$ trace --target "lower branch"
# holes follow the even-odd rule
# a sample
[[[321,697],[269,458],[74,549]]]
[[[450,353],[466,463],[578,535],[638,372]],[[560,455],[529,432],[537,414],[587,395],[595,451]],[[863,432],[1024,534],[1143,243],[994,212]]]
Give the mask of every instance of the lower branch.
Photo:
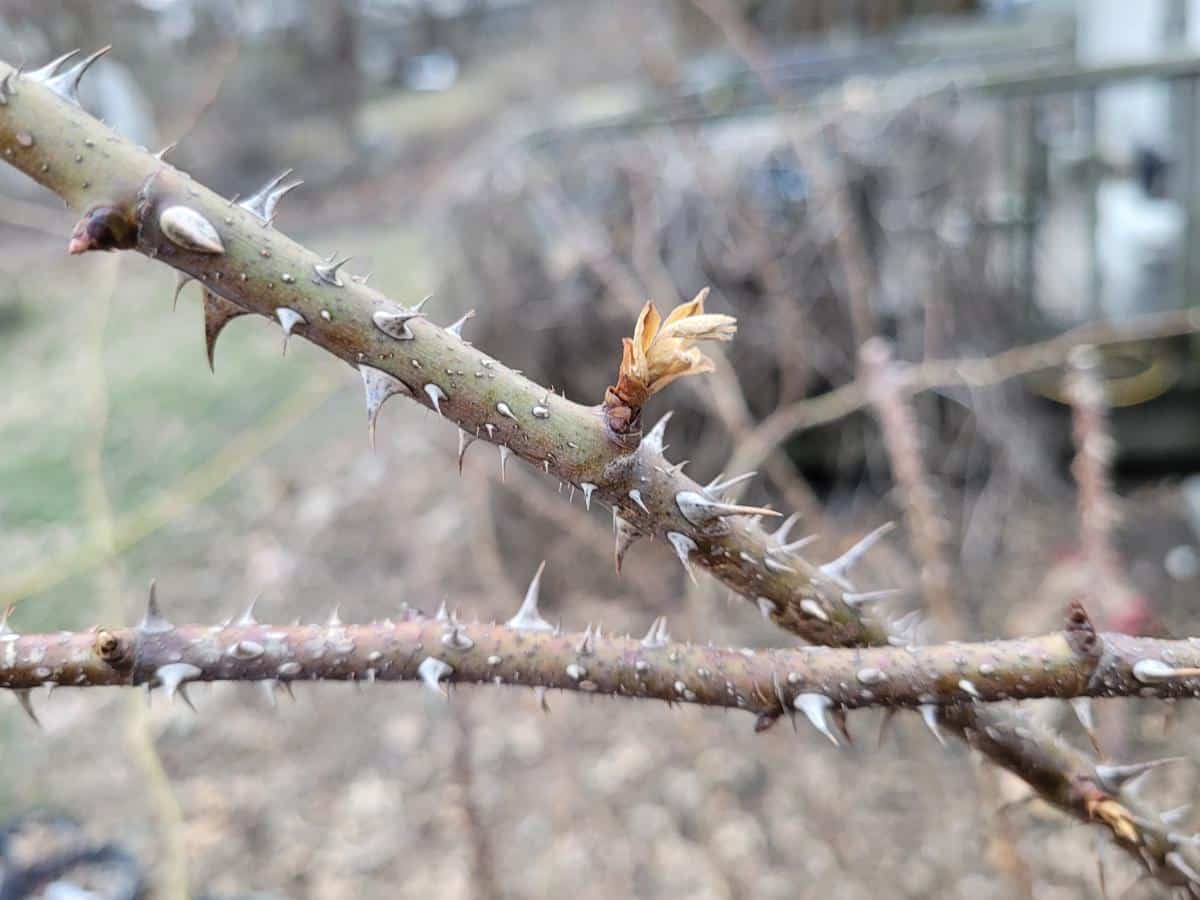
[[[1096,633],[1070,622],[1066,630],[1037,637],[969,644],[866,648],[726,649],[671,641],[660,618],[642,639],[604,635],[599,628],[566,634],[544,622],[537,610],[536,582],[517,615],[506,624],[468,624],[444,613],[432,618],[408,609],[400,622],[280,626],[258,623],[250,617],[222,625],[173,625],[163,618],[153,599],[145,620],[136,627],[21,635],[7,629],[0,636],[0,687],[27,692],[34,688],[127,685],[165,686],[173,695],[191,681],[422,681],[439,692],[443,683],[488,683],[556,689],[742,709],[773,719],[799,709],[829,737],[827,712],[868,707],[931,707],[1022,699],[1133,696],[1165,698],[1195,697],[1200,691],[1200,643]]]

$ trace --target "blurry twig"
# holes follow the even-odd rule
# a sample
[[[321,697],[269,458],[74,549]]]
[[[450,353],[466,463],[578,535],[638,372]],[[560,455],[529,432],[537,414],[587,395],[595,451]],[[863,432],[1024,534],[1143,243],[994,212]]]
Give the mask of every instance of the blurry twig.
[[[108,423],[109,409],[104,360],[104,338],[120,267],[120,257],[110,257],[103,268],[105,286],[95,291],[89,308],[94,318],[90,332],[93,339],[90,353],[85,358],[89,371],[80,381],[86,386],[92,429],[90,439],[84,442],[79,461],[83,476],[85,512],[96,544],[105,551],[105,562],[98,574],[102,618],[115,618],[121,614],[122,578],[116,562],[114,517],[103,471],[103,451]],[[186,900],[189,896],[186,846],[183,837],[184,818],[155,745],[145,704],[135,692],[127,697],[126,737],[147,782],[151,799],[160,823],[164,853],[164,873],[159,887],[160,895],[168,900]]]
[[[458,732],[451,767],[451,776],[456,783],[460,794],[459,802],[470,852],[471,896],[483,900],[498,900],[504,895],[498,888],[489,831],[481,816],[475,797],[474,772],[472,757],[473,726],[466,703],[451,703],[451,708]]]
[[[915,552],[920,561],[920,576],[926,605],[946,634],[962,634],[961,612],[954,593],[951,569],[947,556],[949,530],[923,458],[918,421],[907,394],[901,389],[890,348],[882,338],[873,338],[863,345],[860,356],[862,372],[880,428],[893,476],[902,494],[902,507]]]
[[[1063,365],[1074,347],[1084,344],[1100,347],[1184,335],[1200,331],[1200,311],[1192,309],[1140,316],[1121,322],[1094,322],[1074,328],[1046,341],[1013,348],[990,357],[930,360],[908,367],[902,374],[900,387],[910,394],[958,386],[978,387],[989,386]],[[759,423],[737,450],[733,458],[738,469],[753,468],[760,464],[774,448],[795,432],[830,423],[866,408],[870,403],[865,384],[855,380],[823,394],[802,400],[778,410]]]

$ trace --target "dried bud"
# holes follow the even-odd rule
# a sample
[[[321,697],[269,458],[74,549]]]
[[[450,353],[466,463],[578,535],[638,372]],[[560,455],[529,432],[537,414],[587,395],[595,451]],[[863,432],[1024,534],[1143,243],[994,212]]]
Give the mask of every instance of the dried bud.
[[[79,221],[75,227],[68,245],[68,253],[75,255],[94,250],[110,251],[120,249],[132,249],[136,243],[136,225],[132,218],[122,209],[108,205],[101,205],[89,209]]]
[[[623,339],[623,354],[617,386],[608,388],[605,399],[606,417],[612,431],[623,433],[632,429],[640,419],[640,409],[650,397],[680,377],[712,371],[714,364],[694,345],[701,341],[729,341],[736,331],[736,321],[732,316],[704,313],[704,302],[708,293],[707,287],[691,301],[677,306],[664,321],[652,302],[647,302],[638,318],[633,337]]]

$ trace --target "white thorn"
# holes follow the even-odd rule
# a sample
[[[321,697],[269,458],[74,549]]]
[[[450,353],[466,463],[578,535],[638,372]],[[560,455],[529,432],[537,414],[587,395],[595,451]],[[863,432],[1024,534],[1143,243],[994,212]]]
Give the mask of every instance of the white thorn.
[[[593,653],[593,643],[592,628],[589,624],[575,647],[575,652],[579,655],[589,655]]]
[[[511,452],[507,445],[499,445],[500,474],[502,482],[505,480],[506,464]]]
[[[636,489],[633,489],[628,492],[628,496],[645,512],[648,514],[650,512],[643,499],[640,490]]]
[[[981,695],[973,682],[967,679],[960,679],[958,683],[958,688],[974,699],[977,700],[981,699]]]
[[[249,604],[245,610],[235,623],[240,626],[245,626],[259,624],[254,614],[256,605],[259,598],[255,597]]]
[[[441,414],[440,407],[440,403],[448,399],[444,391],[436,383],[430,383],[425,385],[423,390],[429,398],[432,406],[438,414]]]
[[[285,185],[281,183],[291,175],[293,170],[289,168],[274,178],[253,194],[239,202],[238,205],[252,214],[265,224],[269,224],[274,218],[277,205],[286,194],[304,183],[301,179]]]
[[[186,206],[177,205],[164,209],[159,216],[159,226],[164,236],[179,247],[193,252],[209,254],[220,254],[224,252],[224,246],[217,231],[210,221],[196,210]]]
[[[770,571],[777,573],[783,573],[794,574],[797,570],[768,555],[763,560],[764,566]]]
[[[650,431],[643,436],[641,443],[661,455],[665,450],[664,440],[666,428],[674,412],[667,411],[657,422]]]
[[[155,582],[151,582],[149,592],[146,612],[136,628],[144,633],[155,634],[169,632],[176,627],[162,615],[157,599]]]
[[[378,310],[373,313],[372,318],[375,327],[384,334],[396,340],[407,341],[416,338],[407,325],[408,321],[417,317],[419,313],[412,311]]]
[[[542,618],[539,609],[540,583],[546,561],[542,561],[530,582],[521,606],[516,614],[506,623],[508,627],[516,630],[542,632],[554,631],[553,626]]]
[[[590,505],[593,494],[597,487],[595,484],[588,482],[582,482],[580,485],[581,490],[583,491],[585,503],[585,509],[590,510]]]
[[[751,479],[758,473],[752,471],[740,475],[731,477],[727,479],[722,479],[720,475],[706,485],[706,491],[715,495],[721,493],[738,484]]]
[[[690,561],[690,553],[698,551],[698,546],[692,538],[680,532],[667,532],[667,538],[691,580],[696,584],[696,579]]]
[[[466,322],[475,317],[475,310],[471,309],[455,322],[444,330],[462,339],[463,332],[463,328]]]
[[[475,438],[468,435],[463,429],[458,428],[458,463],[459,473],[461,474],[466,451]]]
[[[1163,758],[1139,763],[1125,764],[1097,764],[1095,768],[1096,774],[1109,790],[1116,791],[1127,788],[1135,781],[1152,770],[1164,766],[1185,761],[1183,757],[1176,756]]]
[[[819,539],[819,535],[813,534],[799,539],[795,541],[776,547],[768,548],[768,554],[788,555],[793,554],[797,551],[809,545]]]
[[[46,82],[57,74],[65,62],[77,55],[80,51],[78,48],[68,52],[35,70],[25,73],[24,77],[37,82]]]
[[[947,745],[938,724],[938,707],[934,704],[921,704],[919,708],[920,713],[925,724],[932,734],[943,747]]]
[[[495,407],[498,413],[503,416],[511,419],[517,422],[517,418],[507,403],[502,401],[496,403]]]
[[[1095,742],[1095,724],[1091,699],[1087,697],[1075,697],[1070,699],[1070,704],[1078,720],[1090,738]]]
[[[434,619],[442,622],[449,621],[450,619],[444,599],[440,604]]]
[[[693,524],[702,527],[720,518],[732,516],[779,516],[778,512],[766,508],[737,505],[712,500],[700,493],[693,491],[681,491],[675,496],[676,503],[682,515]]]
[[[895,522],[887,522],[872,531],[859,540],[843,554],[837,558],[819,567],[821,573],[838,582],[845,589],[853,589],[847,586],[844,577],[845,573],[854,565],[884,536],[894,529]]]
[[[836,746],[841,746],[830,728],[826,716],[826,712],[832,705],[832,700],[820,693],[801,693],[795,697],[792,704],[795,709],[803,712],[807,719],[817,730],[831,741]]]
[[[892,597],[903,593],[902,589],[881,589],[872,591],[858,592],[844,592],[842,598],[845,603],[852,607],[857,607]]]
[[[307,325],[307,320],[299,313],[287,307],[279,307],[275,309],[275,315],[284,332],[283,352],[286,354],[288,341],[293,332],[294,328],[298,325]]]
[[[375,448],[375,439],[378,416],[385,402],[391,397],[398,394],[411,394],[409,388],[401,381],[385,371],[361,363],[358,367],[363,381],[368,421],[369,440],[371,447]]]
[[[330,627],[338,627],[343,625],[343,621],[340,617],[340,605],[335,605],[330,614],[327,620],[326,625]]]
[[[778,608],[776,603],[768,597],[758,596],[756,599],[756,603],[762,616],[769,619],[772,614],[776,612]]]
[[[827,623],[830,621],[828,615],[820,604],[814,598],[803,598],[799,604],[802,611],[807,615]]]
[[[670,639],[667,629],[667,622],[665,617],[660,616],[653,621],[646,634],[641,641],[641,645],[649,649],[660,649],[665,647],[669,643]]]
[[[93,63],[111,50],[111,45],[102,48],[67,70],[45,80],[45,86],[73,104],[79,105],[78,90],[80,80]]]
[[[793,513],[784,519],[772,536],[778,545],[784,545],[791,530],[800,518],[798,513]]]
[[[439,685],[441,681],[453,674],[453,667],[444,661],[432,656],[428,656],[420,664],[418,668],[418,675],[426,686],[435,693],[441,696],[448,696],[447,692]]]
[[[345,287],[339,276],[339,269],[351,260],[351,256],[337,261],[337,256],[335,252],[326,263],[314,263],[313,268],[318,281],[336,287]]]
[[[177,694],[195,712],[195,708],[187,694],[185,688],[185,682],[198,678],[202,674],[202,670],[198,667],[189,663],[177,662],[159,666],[155,671],[155,676],[158,682],[164,689],[168,699],[173,699]]]

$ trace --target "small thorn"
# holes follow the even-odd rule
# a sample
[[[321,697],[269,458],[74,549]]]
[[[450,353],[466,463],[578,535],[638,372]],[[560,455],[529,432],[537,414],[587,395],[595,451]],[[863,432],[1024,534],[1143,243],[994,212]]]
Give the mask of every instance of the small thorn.
[[[159,666],[155,671],[155,676],[158,682],[164,689],[168,700],[173,699],[177,694],[195,713],[195,708],[186,692],[185,685],[187,681],[195,680],[202,674],[202,670],[197,666],[187,663],[177,662]]]
[[[894,529],[895,522],[887,522],[872,531],[859,540],[843,554],[837,558],[819,567],[822,573],[839,584],[845,590],[854,590],[844,578],[846,572],[852,567],[884,536]]]
[[[326,621],[326,625],[329,627],[339,627],[344,624],[340,616],[340,605],[335,605]]]
[[[148,634],[156,634],[165,633],[173,630],[175,626],[162,615],[157,599],[156,588],[156,583],[152,580],[149,589],[146,612],[137,627],[138,630]]]
[[[674,412],[667,411],[656,423],[651,430],[644,435],[641,444],[660,454],[665,452],[664,440],[666,428]]]
[[[580,487],[583,492],[586,510],[590,511],[590,505],[593,494],[597,488],[595,484],[588,482],[580,482]]]
[[[842,598],[845,603],[852,607],[858,607],[904,593],[899,589],[880,589],[871,591],[859,592],[843,592]]]
[[[589,624],[580,639],[575,646],[575,652],[579,655],[590,655],[594,652],[593,643],[592,628]]]
[[[716,495],[721,493],[736,485],[751,479],[758,473],[751,471],[738,476],[731,477],[727,479],[723,479],[719,476],[715,478],[706,486],[705,490],[709,493]]]
[[[762,596],[756,597],[756,603],[761,614],[764,619],[768,619],[777,611],[778,607],[776,603],[768,597]]]
[[[645,512],[649,514],[649,510],[642,498],[640,490],[636,489],[633,489],[628,492],[628,496]]]
[[[176,286],[173,296],[172,305],[172,312],[176,310],[179,297],[182,290],[187,284],[194,280],[191,276],[179,271]]]
[[[812,598],[802,598],[799,605],[802,611],[807,615],[811,617],[827,623],[830,621],[829,616],[819,602]]]
[[[648,649],[661,649],[667,646],[670,641],[670,637],[667,628],[667,621],[665,617],[659,615],[651,624],[647,632],[640,642],[642,646]]]
[[[412,394],[407,385],[389,373],[361,363],[358,367],[363,381],[368,421],[369,440],[371,448],[375,450],[375,440],[377,420],[383,405],[391,397],[398,394]]]
[[[444,661],[432,656],[428,656],[420,663],[417,673],[428,689],[441,696],[448,697],[448,692],[441,687],[440,682],[453,674],[453,668]]]
[[[698,546],[695,541],[683,533],[671,531],[666,534],[667,538],[692,582],[697,584],[694,572],[690,563],[690,554],[699,550]]]
[[[808,720],[817,730],[831,741],[835,747],[840,746],[839,742],[829,726],[826,715],[833,702],[823,694],[815,693],[800,693],[793,700],[793,707],[804,714]]]
[[[785,545],[787,537],[791,530],[798,521],[800,517],[798,513],[792,513],[782,521],[776,531],[771,535],[778,545]]]
[[[676,503],[681,513],[689,522],[702,528],[721,518],[733,516],[779,516],[778,512],[766,508],[737,505],[712,500],[702,494],[692,491],[681,491],[675,496]]]
[[[614,542],[614,559],[616,571],[621,572],[624,557],[632,545],[641,537],[642,533],[620,517],[617,516]]]
[[[10,617],[14,610],[14,605],[10,604],[5,609],[2,615],[0,615],[0,635],[10,635],[16,633],[8,623]]]
[[[177,143],[174,142],[169,143],[153,154],[155,157],[161,161],[165,160],[165,157],[177,147]]]
[[[553,626],[542,618],[539,609],[540,581],[545,567],[545,561],[542,561],[530,582],[521,606],[516,614],[506,623],[508,627],[516,630],[542,632],[553,631]]]
[[[53,60],[42,67],[24,74],[23,77],[27,78],[32,81],[41,82],[46,82],[56,75],[65,62],[77,55],[81,51],[78,49],[74,49]]]
[[[935,704],[923,704],[918,707],[925,725],[942,746],[947,746],[939,726],[938,721],[939,710]]]
[[[441,414],[440,403],[448,399],[447,396],[440,386],[434,383],[429,383],[424,386],[424,392],[429,398],[431,404],[434,409],[439,415]]]
[[[336,253],[330,257],[329,262],[321,263],[314,263],[313,268],[319,282],[338,287],[345,287],[339,276],[339,269],[347,263],[352,257],[347,257],[337,261]]]
[[[79,106],[78,89],[82,77],[95,62],[111,50],[111,44],[98,50],[69,69],[44,80],[45,86],[73,104]]]
[[[421,315],[424,307],[428,301],[432,299],[433,294],[427,294],[418,303],[410,308],[415,315]]]
[[[471,443],[474,443],[475,438],[467,434],[461,427],[458,431],[458,469],[460,476],[462,473],[465,454]]]
[[[500,445],[499,447],[500,473],[501,481],[505,481],[505,476],[506,464],[511,452],[507,445]]]
[[[211,371],[215,371],[214,359],[216,341],[227,323],[237,317],[248,314],[246,309],[206,289],[202,294],[205,325],[205,332],[206,352]]]
[[[15,689],[12,692],[22,709],[32,722],[40,728],[41,724],[34,709],[32,701],[32,689]]]
[[[276,208],[279,202],[287,193],[303,184],[302,180],[297,180],[289,184],[283,184],[284,180],[291,176],[293,170],[289,168],[274,178],[256,192],[237,204],[259,218],[265,224],[271,222],[274,218]]]
[[[286,356],[287,345],[295,327],[299,325],[307,325],[307,320],[299,313],[287,307],[277,307],[275,310],[275,315],[284,332],[283,352]]]
[[[236,621],[236,624],[240,626],[247,626],[259,624],[254,614],[256,606],[259,601],[260,597],[255,597],[248,605],[246,609]]]
[[[494,440],[495,434],[495,426],[491,423],[485,423],[484,427],[487,433],[489,440]]]
[[[1139,763],[1125,764],[1099,764],[1095,766],[1096,775],[1107,789],[1114,792],[1129,788],[1135,781],[1150,771],[1164,766],[1186,761],[1184,757],[1177,756],[1163,758]]]
[[[1070,704],[1077,718],[1095,749],[1099,750],[1091,699],[1087,697],[1076,697],[1070,699]]]
[[[386,335],[396,340],[406,341],[415,339],[414,335],[409,328],[407,323],[412,319],[418,317],[421,313],[414,311],[376,310],[371,317],[376,328]]]
[[[463,335],[463,328],[467,321],[475,317],[475,310],[471,309],[456,321],[444,330],[462,339]]]
[[[799,539],[795,541],[776,547],[768,548],[768,553],[775,555],[791,555],[819,539],[819,535],[813,534]]]
[[[443,600],[439,606],[435,616],[435,621],[445,622],[450,620],[450,618],[445,601]]]
[[[188,206],[176,205],[165,209],[160,213],[158,221],[161,232],[171,242],[188,251],[205,254],[224,254],[224,246],[216,229],[205,216]]]

